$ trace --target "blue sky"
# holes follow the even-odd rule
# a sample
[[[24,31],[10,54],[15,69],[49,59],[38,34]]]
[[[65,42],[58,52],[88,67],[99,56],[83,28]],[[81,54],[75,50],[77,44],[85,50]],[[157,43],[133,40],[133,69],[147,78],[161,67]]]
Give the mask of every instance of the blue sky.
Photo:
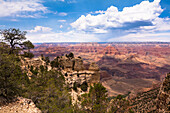
[[[170,42],[170,0],[107,0],[0,0],[0,29],[16,28],[27,31],[27,38],[35,43],[38,42],[108,42],[131,41],[157,41]]]

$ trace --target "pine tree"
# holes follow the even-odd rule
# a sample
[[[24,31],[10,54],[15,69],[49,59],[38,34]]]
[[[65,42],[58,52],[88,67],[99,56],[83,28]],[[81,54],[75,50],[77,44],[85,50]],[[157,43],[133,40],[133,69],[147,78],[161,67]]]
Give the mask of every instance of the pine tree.
[[[106,88],[99,83],[95,84],[93,85],[95,86],[90,86],[90,89],[88,95],[87,93],[83,95],[82,96],[82,104],[81,104],[84,110],[89,111],[87,112],[98,113],[103,113],[107,111],[106,106],[107,108],[106,102],[107,104],[107,92]]]

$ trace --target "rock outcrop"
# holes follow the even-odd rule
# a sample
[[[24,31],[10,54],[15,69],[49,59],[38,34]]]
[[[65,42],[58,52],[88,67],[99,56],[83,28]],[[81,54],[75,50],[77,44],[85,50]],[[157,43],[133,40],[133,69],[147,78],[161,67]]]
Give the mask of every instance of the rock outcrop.
[[[1,106],[0,107],[0,113],[17,113],[15,112],[22,113],[41,113],[41,112],[35,105],[31,99],[21,98],[23,97],[19,97],[18,96],[17,101],[11,103]]]
[[[93,85],[95,83],[101,82],[100,81],[100,77],[99,68],[97,64],[95,63],[91,63],[88,69],[85,69],[85,67],[83,63],[83,60],[79,57],[73,57],[63,56],[58,58],[58,61],[60,65],[59,67],[62,68],[61,71],[65,78],[65,82],[71,90],[72,102],[73,104],[78,103],[79,103],[79,97],[83,94],[87,92],[88,92],[89,88],[88,86]]]
[[[48,71],[52,69],[50,65],[48,63],[48,66],[44,60],[43,61],[41,57],[36,57],[38,58],[31,58],[33,59],[27,58],[21,58],[21,63],[22,63],[21,67],[25,74],[26,72],[29,78],[30,79],[32,75],[31,68],[32,66],[35,71],[36,68],[40,68],[40,66],[42,66],[46,67]]]
[[[170,73],[168,74],[166,75],[168,76],[166,76],[164,81],[162,85],[161,86],[159,93],[157,97],[157,112],[162,113],[169,113],[170,111]]]
[[[64,70],[69,71],[80,71],[84,70],[83,60],[80,58],[74,58],[63,56],[59,58],[58,59],[59,63]]]

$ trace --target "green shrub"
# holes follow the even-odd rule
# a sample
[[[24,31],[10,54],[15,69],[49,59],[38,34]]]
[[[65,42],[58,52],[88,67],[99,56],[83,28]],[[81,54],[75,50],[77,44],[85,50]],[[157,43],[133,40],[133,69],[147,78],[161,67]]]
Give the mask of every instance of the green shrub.
[[[42,74],[45,70],[43,65],[40,65],[40,70]]]
[[[74,54],[72,52],[67,56],[73,58],[74,58]]]
[[[22,90],[22,87],[24,87],[26,82],[26,77],[28,80],[28,76],[22,72],[20,65],[20,62],[15,59],[17,59],[15,55],[11,54],[10,55],[8,54],[0,54],[0,96],[5,97],[5,99],[10,100],[21,94]]]
[[[77,77],[79,77],[79,73],[77,73]]]
[[[66,72],[65,74],[66,78],[68,75]]]
[[[34,57],[34,54],[30,52],[24,52],[23,56],[31,59],[32,58]]]
[[[73,90],[77,92],[77,82],[74,82],[73,86]]]
[[[84,81],[81,85],[80,87],[82,91],[87,91],[88,85],[86,81]]]

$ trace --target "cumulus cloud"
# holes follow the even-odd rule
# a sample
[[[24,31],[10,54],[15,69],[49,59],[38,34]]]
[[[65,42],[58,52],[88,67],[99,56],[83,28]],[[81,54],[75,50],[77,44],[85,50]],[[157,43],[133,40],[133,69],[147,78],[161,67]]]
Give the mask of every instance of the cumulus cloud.
[[[118,8],[113,6],[109,7],[106,11],[96,11],[95,13],[99,15],[95,15],[89,14],[86,16],[83,15],[74,22],[72,23],[71,24],[72,27],[78,30],[89,32],[100,33],[107,33],[108,30],[121,29],[125,29],[123,30],[130,29],[134,29],[132,28],[139,29],[141,26],[153,26],[159,23],[156,23],[159,17],[158,17],[162,12],[163,10],[160,5],[160,0],[154,0],[153,2],[145,1],[141,2],[141,3],[131,7],[124,7],[122,11],[118,11]],[[148,27],[144,27],[146,28]]]
[[[170,43],[170,18],[160,18],[159,16],[162,12],[163,10],[160,5],[160,0],[154,0],[153,2],[145,1],[141,2],[141,3],[131,7],[125,7],[122,11],[118,11],[118,9],[117,8],[113,6],[109,7],[106,11],[98,10],[100,11],[91,12],[91,13],[87,15],[83,15],[76,20],[75,22],[71,23],[72,28],[76,28],[68,32],[52,32],[52,29],[47,27],[37,26],[27,34],[29,40],[30,40],[35,43],[36,42],[92,42],[109,41],[107,42],[114,41],[169,41]],[[58,22],[65,22],[65,20],[58,20]],[[67,30],[71,30],[69,26]],[[63,16],[65,15],[66,16],[68,14],[63,14]],[[61,29],[64,26],[60,26]]]
[[[40,0],[16,0],[18,1],[14,0],[0,0],[0,17],[14,16],[21,17],[29,17],[33,18],[39,16],[40,16],[41,11],[43,13],[44,13],[48,12],[47,7],[43,6],[43,5]],[[38,11],[38,15],[37,13]]]
[[[29,33],[46,33],[51,32],[52,28],[49,27],[37,26],[32,30],[28,30]]]

